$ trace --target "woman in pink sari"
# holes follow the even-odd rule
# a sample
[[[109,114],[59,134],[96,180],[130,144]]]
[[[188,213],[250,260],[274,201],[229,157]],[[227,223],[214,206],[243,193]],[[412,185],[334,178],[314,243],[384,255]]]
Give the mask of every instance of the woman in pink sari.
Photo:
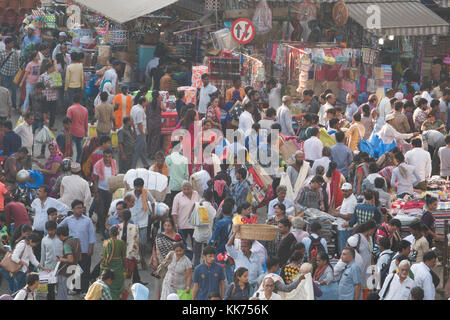
[[[34,158],[34,162],[40,167],[39,171],[44,174],[44,178],[45,184],[49,186],[52,190],[56,182],[56,181],[61,174],[60,168],[62,160],[62,153],[60,150],[56,141],[52,141],[49,145],[48,148],[50,152],[50,156],[46,160],[45,164],[42,164]],[[52,191],[50,194],[51,198],[56,196]]]

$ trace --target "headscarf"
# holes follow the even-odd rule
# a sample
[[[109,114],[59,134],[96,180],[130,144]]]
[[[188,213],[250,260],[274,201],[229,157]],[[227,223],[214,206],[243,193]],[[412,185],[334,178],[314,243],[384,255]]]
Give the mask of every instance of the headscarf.
[[[52,141],[49,145],[53,146],[55,148],[53,154],[50,154],[45,163],[45,169],[49,170],[54,162],[60,162],[62,161],[62,157],[63,155],[59,148],[59,147],[56,141]]]
[[[134,300],[148,300],[149,290],[148,288],[143,285],[139,283],[136,283],[131,286],[131,290],[133,295]]]
[[[112,104],[114,99],[113,90],[114,89],[112,84],[108,79],[103,85],[102,89],[98,94],[94,101],[94,106],[96,106],[101,103],[101,99],[100,96],[102,92],[107,92],[108,94],[108,96],[107,103]]]

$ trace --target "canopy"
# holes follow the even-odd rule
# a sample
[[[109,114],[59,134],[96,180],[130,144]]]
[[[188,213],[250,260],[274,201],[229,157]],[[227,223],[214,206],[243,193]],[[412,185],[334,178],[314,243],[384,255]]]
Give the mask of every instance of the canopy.
[[[417,0],[409,0],[381,1],[374,0],[370,1],[363,1],[346,3],[348,8],[349,16],[360,24],[365,29],[377,35],[383,36],[387,35],[402,36],[442,35],[447,35],[449,27],[448,23]],[[368,28],[367,23],[373,14],[369,7],[369,13],[366,12],[369,6],[378,7],[380,11],[380,29]]]
[[[90,10],[107,17],[116,22],[122,24],[132,20],[151,13],[178,1],[176,0],[75,0],[73,1],[79,4],[85,6]]]

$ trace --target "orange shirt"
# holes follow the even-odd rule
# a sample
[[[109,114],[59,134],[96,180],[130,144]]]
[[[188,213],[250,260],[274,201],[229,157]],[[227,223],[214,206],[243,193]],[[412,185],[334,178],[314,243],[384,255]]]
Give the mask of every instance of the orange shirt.
[[[237,89],[233,87],[227,90],[226,91],[226,98],[225,102],[227,102],[231,101],[232,97],[232,93]],[[245,95],[245,90],[243,88],[239,88],[241,99],[244,99]]]
[[[121,128],[123,124],[122,122],[124,116],[129,116],[131,111],[132,105],[132,98],[131,94],[126,96],[125,106],[125,110],[123,109],[124,103],[123,98],[123,94],[118,94],[114,97],[113,102],[113,106],[118,105],[118,109],[114,112],[115,120],[117,129]]]

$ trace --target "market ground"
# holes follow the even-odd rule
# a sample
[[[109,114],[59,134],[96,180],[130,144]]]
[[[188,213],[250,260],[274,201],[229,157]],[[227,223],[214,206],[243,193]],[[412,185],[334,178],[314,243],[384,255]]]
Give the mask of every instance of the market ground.
[[[150,269],[144,270],[139,265],[139,272],[142,282],[147,283],[147,286],[150,292],[149,297],[150,300],[156,300],[156,289],[155,291],[156,279],[151,274]],[[92,257],[91,270],[101,261],[101,249],[102,243],[100,234],[96,234],[97,241],[94,248],[94,253]],[[263,208],[258,211],[258,223],[264,223],[267,216],[267,208]],[[55,126],[58,130],[62,129],[63,114],[58,114],[56,118]],[[7,283],[3,278],[0,287],[0,295],[8,293]],[[438,266],[433,270],[440,276],[441,282],[438,288],[442,288],[443,279],[442,274],[442,266]],[[13,115],[12,120],[14,126],[20,116],[17,111],[13,109]],[[35,143],[33,152],[35,156],[39,155],[41,144]],[[46,300],[46,293],[38,293],[37,296],[38,300]],[[69,296],[69,300],[80,300],[81,296],[77,295]],[[445,298],[438,293],[435,299],[443,299]],[[149,255],[147,252],[145,259],[146,261],[149,259]],[[138,168],[143,165],[138,161]],[[133,299],[130,293],[129,300]],[[46,156],[48,156],[48,148],[46,151]],[[74,147],[74,153],[76,153],[76,149]],[[116,161],[117,159],[117,155],[115,155]]]

